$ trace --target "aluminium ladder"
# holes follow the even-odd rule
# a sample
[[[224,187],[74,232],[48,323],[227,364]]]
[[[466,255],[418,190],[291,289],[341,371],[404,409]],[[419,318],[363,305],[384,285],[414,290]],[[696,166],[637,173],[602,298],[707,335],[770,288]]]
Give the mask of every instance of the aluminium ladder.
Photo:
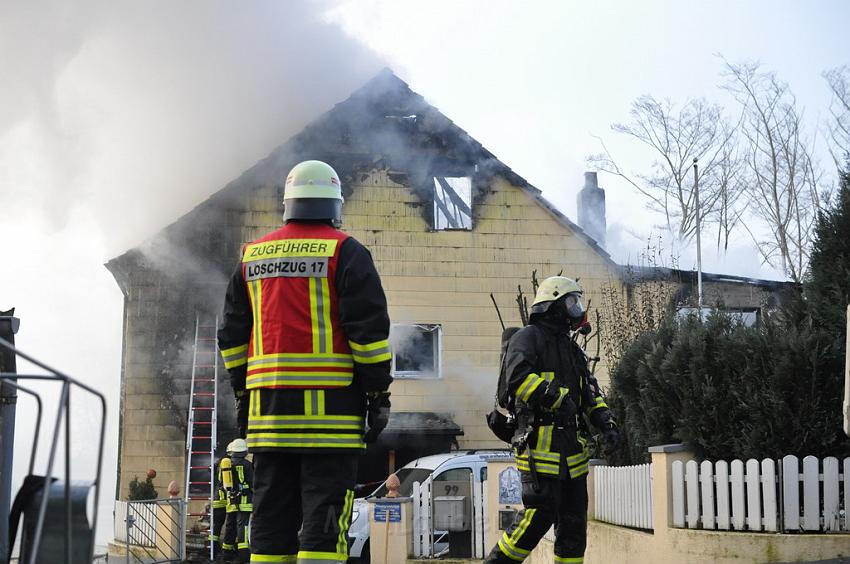
[[[215,494],[215,451],[217,440],[217,385],[219,366],[219,357],[216,340],[217,316],[211,324],[196,314],[196,321],[188,415],[187,442],[186,486],[184,490],[188,503],[204,501],[209,505],[201,512],[188,513],[190,517],[208,517],[211,535],[214,527],[212,505]],[[208,547],[211,560],[213,553],[213,542]]]

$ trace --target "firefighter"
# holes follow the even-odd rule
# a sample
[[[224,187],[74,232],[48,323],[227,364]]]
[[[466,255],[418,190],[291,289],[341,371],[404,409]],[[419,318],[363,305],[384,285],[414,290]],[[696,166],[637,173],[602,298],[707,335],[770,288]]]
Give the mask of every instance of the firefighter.
[[[226,517],[222,539],[222,552],[224,561],[249,562],[249,535],[248,528],[252,510],[252,491],[253,471],[251,462],[246,459],[248,449],[245,439],[237,438],[227,446],[229,464],[225,468],[226,474],[223,481],[226,498]]]
[[[589,458],[588,433],[583,413],[600,432],[606,452],[610,453],[619,445],[620,437],[615,421],[603,398],[597,382],[588,369],[587,357],[574,338],[575,332],[587,327],[581,287],[568,277],[549,277],[540,284],[531,309],[530,323],[511,337],[504,360],[503,372],[508,398],[507,404],[515,416],[517,427],[513,442],[517,466],[521,473],[523,509],[486,558],[486,563],[510,563],[524,560],[550,527],[555,526],[554,554],[556,563],[582,563],[586,544],[587,475]]]
[[[236,396],[239,425],[245,436],[254,461],[254,511],[251,528],[251,562],[297,562],[303,564],[345,561],[359,456],[389,422],[390,349],[388,339],[390,325],[384,291],[369,250],[339,229],[343,199],[339,177],[332,167],[321,161],[305,161],[295,166],[285,180],[283,227],[243,247],[242,260],[229,283],[218,341]]]
[[[213,548],[213,556],[216,558],[221,551],[221,541],[220,534],[222,530],[226,516],[227,494],[224,488],[223,474],[226,472],[229,478],[229,473],[231,461],[228,453],[216,464],[215,481],[215,497],[212,501],[211,506],[212,524],[209,538]]]

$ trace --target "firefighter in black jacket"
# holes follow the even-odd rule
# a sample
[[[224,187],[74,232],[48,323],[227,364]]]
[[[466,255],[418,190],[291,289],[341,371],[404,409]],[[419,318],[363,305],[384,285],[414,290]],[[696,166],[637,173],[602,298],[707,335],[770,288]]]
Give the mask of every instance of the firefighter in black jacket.
[[[390,326],[385,295],[369,251],[353,238],[336,228],[340,221],[343,201],[339,177],[332,167],[320,161],[305,161],[293,167],[284,184],[284,226],[244,247],[241,261],[228,287],[218,342],[236,394],[240,430],[246,437],[254,462],[254,511],[251,528],[252,562],[344,563],[348,552],[347,533],[351,517],[359,456],[389,422],[390,349],[388,339]]]
[[[248,528],[252,509],[252,494],[253,471],[251,462],[245,459],[248,450],[245,439],[237,438],[227,446],[228,463],[223,465],[223,488],[225,492],[226,504],[226,518],[222,535],[222,555],[224,561],[249,562],[249,540]]]
[[[488,555],[486,563],[510,563],[524,560],[550,527],[555,526],[555,563],[582,563],[586,543],[587,475],[589,452],[582,414],[586,414],[593,425],[599,428],[607,453],[619,446],[620,438],[615,421],[602,396],[598,384],[589,371],[585,354],[571,336],[586,320],[580,285],[567,277],[549,277],[541,283],[532,306],[530,323],[511,337],[504,360],[504,375],[508,400],[518,425],[514,440],[515,456],[522,478],[522,499],[524,508]]]
[[[228,454],[216,463],[215,482],[215,497],[212,501],[210,509],[211,510],[212,524],[209,539],[213,547],[213,554],[215,558],[221,551],[221,540],[220,536],[226,517],[227,494],[224,488],[223,474],[227,471],[229,476],[230,461]]]

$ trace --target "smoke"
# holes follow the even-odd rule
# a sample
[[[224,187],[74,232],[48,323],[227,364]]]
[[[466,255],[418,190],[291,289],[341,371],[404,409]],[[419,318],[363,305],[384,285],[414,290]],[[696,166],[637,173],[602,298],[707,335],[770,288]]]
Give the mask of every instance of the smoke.
[[[133,245],[200,202],[366,80],[381,67],[376,57],[322,18],[328,2],[254,2],[249,9],[225,2],[83,2],[72,5],[56,0],[6,4],[0,8],[0,63],[7,87],[0,90],[0,193],[5,206],[35,206],[58,226],[67,221],[70,207],[88,206],[108,238],[110,252],[116,253]]]
[[[16,340],[20,348],[108,395],[107,442],[97,544],[110,540],[117,449],[123,297],[103,262],[140,243],[208,197],[376,73],[382,64],[375,55],[325,20],[331,2],[253,2],[248,5],[220,1],[140,2],[38,0],[0,3],[0,238],[0,265],[0,310],[15,306],[22,325]],[[89,401],[77,393],[72,411],[74,479],[92,478],[95,454],[96,421]],[[35,410],[22,399],[19,410],[14,488],[25,473]],[[157,264],[201,268],[171,249],[146,243],[142,248],[146,258]],[[44,427],[36,472],[43,471],[45,441],[52,431]]]

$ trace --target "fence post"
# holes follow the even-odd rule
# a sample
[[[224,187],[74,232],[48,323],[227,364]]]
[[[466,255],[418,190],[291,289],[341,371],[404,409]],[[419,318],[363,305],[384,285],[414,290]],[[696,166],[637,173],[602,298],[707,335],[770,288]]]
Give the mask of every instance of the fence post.
[[[15,388],[4,384],[0,381],[0,562],[6,562],[13,547],[8,546],[9,530],[9,513],[12,499],[11,488],[11,481],[15,428],[17,394]],[[13,345],[15,341],[14,336],[19,326],[19,319],[14,316],[14,307],[10,311],[0,312],[0,337]],[[0,373],[16,373],[16,353],[3,347],[0,351]]]
[[[666,535],[668,530],[673,527],[673,489],[672,466],[675,461],[687,462],[694,459],[694,455],[689,446],[682,444],[669,444],[650,447],[652,484],[652,513],[654,534]]]
[[[591,459],[589,462],[589,470],[587,479],[588,501],[588,506],[587,519],[592,520],[596,519],[596,496],[597,471],[598,466],[606,466],[607,464],[606,460],[602,459]]]

